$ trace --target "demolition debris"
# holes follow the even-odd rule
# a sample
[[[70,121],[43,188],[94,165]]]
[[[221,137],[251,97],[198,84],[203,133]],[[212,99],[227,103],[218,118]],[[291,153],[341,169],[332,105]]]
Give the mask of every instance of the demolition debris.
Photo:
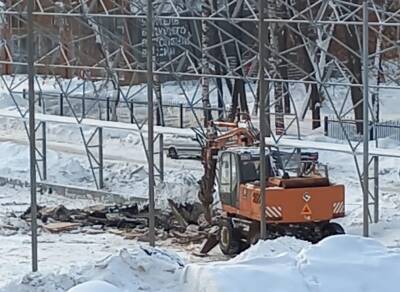
[[[44,230],[51,233],[72,232],[108,232],[122,236],[128,239],[135,239],[146,242],[148,233],[148,208],[146,207],[139,209],[137,204],[115,204],[113,205],[97,205],[80,209],[69,209],[62,205],[52,207],[38,206],[38,213],[37,217],[40,221],[40,227]],[[156,215],[156,221],[157,235],[159,240],[171,239],[173,243],[183,244],[200,243],[206,239],[209,231],[209,227],[202,214],[202,208],[199,203],[189,204],[177,204],[169,199],[170,210],[166,211],[157,210]],[[26,222],[30,223],[30,207],[19,217]]]

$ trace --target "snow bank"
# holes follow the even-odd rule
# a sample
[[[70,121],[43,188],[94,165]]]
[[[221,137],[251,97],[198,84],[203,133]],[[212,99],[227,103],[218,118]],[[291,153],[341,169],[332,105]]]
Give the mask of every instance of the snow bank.
[[[119,289],[113,285],[103,281],[96,280],[94,281],[89,281],[78,285],[68,290],[67,292],[121,292],[123,291]]]
[[[131,197],[142,197],[147,198],[148,190],[148,173],[144,162],[129,162],[109,160],[105,160],[104,165],[104,176],[106,189],[111,190],[120,194],[127,199]],[[47,157],[48,178],[51,182],[69,185],[76,185],[82,187],[95,188],[95,184],[93,178],[86,156],[80,156],[73,153],[58,151],[48,150]],[[201,174],[199,170],[188,169],[178,165],[173,169],[165,169],[164,178],[164,182],[156,185],[156,207],[162,209],[168,208],[167,200],[172,199],[178,203],[194,203],[197,199],[198,184],[197,181]],[[28,145],[23,145],[13,142],[0,142],[0,153],[2,153],[0,161],[0,176],[14,178],[29,181],[29,150]],[[121,149],[116,149],[115,153],[121,152]],[[70,149],[60,149],[63,150],[72,150]]]
[[[305,241],[299,240],[293,237],[284,236],[286,237],[280,237],[274,240],[260,241],[257,244],[246,250],[231,260],[232,263],[239,262],[251,259],[258,257],[271,257],[286,253],[291,256],[295,256],[303,250],[303,248],[308,247],[311,243]]]
[[[259,291],[261,287],[268,287],[268,292],[302,292],[317,291],[321,292],[346,291],[357,292],[398,291],[398,279],[400,275],[400,254],[390,254],[384,246],[374,240],[354,236],[344,235],[327,238],[316,245],[305,246],[297,255],[295,252],[296,248],[285,249],[283,242],[287,241],[289,246],[301,247],[302,243],[292,239],[281,239],[277,241],[269,241],[261,242],[253,247],[243,254],[230,261],[204,264],[189,264],[184,270],[182,280],[184,287],[184,291],[197,292],[225,292]],[[268,244],[278,247],[274,252]],[[275,243],[280,241],[280,245]]]
[[[102,260],[93,265],[89,265],[82,267],[72,267],[68,273],[42,275],[38,273],[26,275],[20,283],[12,283],[0,289],[1,292],[31,292],[35,291],[48,292],[81,292],[106,291],[110,292],[125,291],[150,291],[154,292],[161,291],[175,291],[177,285],[179,285],[180,273],[183,267],[183,263],[179,257],[173,254],[162,251],[158,249],[144,248],[136,248],[129,251],[125,249],[121,250],[118,255],[112,256]]]
[[[346,291],[358,292],[399,291],[398,284],[398,280],[400,276],[400,254],[390,254],[384,246],[375,240],[352,236],[337,236],[325,240],[311,248],[304,249],[298,256],[298,267],[304,278],[311,288],[321,292]]]
[[[258,291],[279,292],[341,292],[393,292],[398,291],[398,280],[400,276],[400,254],[391,253],[376,240],[347,235],[341,235],[328,238],[315,245],[288,237],[280,238],[276,240],[260,242],[235,258],[224,262],[218,262],[190,264],[185,267],[180,258],[171,253],[155,249],[136,248],[131,250],[122,249],[118,255],[111,256],[93,265],[72,268],[66,273],[57,273],[42,275],[37,273],[27,275],[18,283],[12,283],[0,289],[0,292],[31,292],[35,291],[46,292],[122,292],[130,291],[169,292],[236,292]]]

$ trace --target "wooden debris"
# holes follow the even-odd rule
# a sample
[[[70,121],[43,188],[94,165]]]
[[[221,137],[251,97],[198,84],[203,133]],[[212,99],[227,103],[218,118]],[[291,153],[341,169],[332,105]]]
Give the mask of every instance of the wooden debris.
[[[38,218],[41,219],[38,223],[43,229],[53,233],[68,232],[79,232],[93,234],[108,232],[122,236],[127,239],[132,239],[140,241],[148,241],[148,220],[149,216],[147,208],[139,210],[137,204],[116,204],[112,205],[97,205],[80,209],[69,209],[62,205],[52,207],[38,206]],[[207,238],[208,231],[208,226],[202,224],[201,205],[197,203],[193,204],[177,204],[169,199],[169,203],[172,210],[157,210],[156,215],[156,232],[157,240],[170,240],[177,244],[187,245],[193,243],[199,243]],[[29,222],[30,218],[30,208],[20,217]]]
[[[62,222],[58,222],[54,223],[50,223],[42,226],[44,228],[50,232],[55,233],[57,233],[72,230],[77,228],[81,225],[79,223]]]
[[[181,210],[180,209],[175,202],[170,199],[168,199],[168,202],[170,207],[172,211],[172,212],[180,225],[185,228],[189,225],[189,224],[182,214]]]

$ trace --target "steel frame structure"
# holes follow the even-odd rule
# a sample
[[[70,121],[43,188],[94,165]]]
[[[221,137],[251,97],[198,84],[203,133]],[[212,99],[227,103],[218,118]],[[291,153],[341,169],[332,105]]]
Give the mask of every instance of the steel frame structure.
[[[147,87],[147,116],[133,115],[133,121],[139,131],[149,164],[149,184],[150,212],[154,213],[154,143],[153,121],[154,115],[163,120],[162,92],[165,82],[173,82],[184,100],[190,107],[199,128],[203,129],[207,121],[213,118],[209,109],[215,104],[223,105],[229,98],[233,106],[232,111],[247,111],[246,100],[254,100],[254,114],[259,113],[262,136],[270,136],[278,142],[284,135],[291,134],[300,139],[304,134],[300,121],[310,107],[314,111],[310,122],[318,126],[321,101],[330,106],[339,123],[353,111],[361,132],[369,133],[369,121],[378,122],[379,94],[386,89],[400,89],[399,79],[396,72],[399,66],[399,37],[394,35],[400,28],[400,7],[392,0],[296,0],[257,1],[253,0],[84,0],[76,1],[22,0],[13,1],[3,0],[0,9],[0,29],[2,40],[0,48],[1,79],[22,118],[30,114],[30,140],[33,165],[38,165],[37,155],[44,164],[45,175],[45,146],[40,153],[36,147],[34,109],[42,91],[40,79],[50,77],[78,126],[90,115],[102,119],[104,112],[100,101],[111,96],[113,121],[118,120],[119,105],[141,97]],[[379,159],[368,155],[368,135],[364,135],[364,139],[355,144],[347,137],[364,195],[364,235],[368,237],[369,205],[374,205],[374,222],[379,220]],[[96,186],[102,189],[101,126],[88,138],[80,129]],[[29,109],[18,101],[17,87],[29,79]],[[93,102],[79,113],[70,98],[78,94],[84,99],[90,95]],[[32,205],[35,200],[36,168],[32,167]],[[154,217],[150,217],[150,243],[154,244]],[[373,175],[374,191],[370,191],[369,165],[374,167]],[[304,101],[303,109],[298,109],[299,87]],[[194,108],[201,103],[205,114],[200,117]],[[20,50],[27,43],[27,60]],[[359,161],[358,150],[363,146],[363,160]],[[98,135],[98,143],[93,145],[93,135]],[[96,146],[98,150],[95,155],[92,146]],[[42,143],[45,145],[45,129]],[[147,126],[147,141],[144,133]]]

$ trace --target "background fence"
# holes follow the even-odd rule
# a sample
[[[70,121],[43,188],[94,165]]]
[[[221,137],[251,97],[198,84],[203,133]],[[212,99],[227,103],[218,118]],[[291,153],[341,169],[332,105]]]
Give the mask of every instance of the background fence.
[[[76,116],[80,118],[90,118],[111,121],[113,118],[113,108],[117,100],[111,97],[97,98],[79,95],[68,95],[68,99],[62,94],[38,92],[36,97],[38,100],[38,111],[45,114],[50,114],[64,116]],[[199,123],[202,123],[202,118],[204,114],[204,108],[201,103],[197,106],[190,106],[184,103],[173,103],[169,102],[162,105],[162,111],[164,118],[164,126],[181,128],[190,127],[198,127]],[[130,100],[127,102],[121,98],[118,104],[116,112],[117,121],[129,123],[142,122],[147,119],[147,101],[135,100]],[[212,107],[209,108],[212,114],[214,119],[228,114],[229,109],[225,108]],[[26,91],[13,92],[14,97],[20,97],[27,102],[28,98]],[[157,109],[157,103],[153,106]],[[155,115],[158,114],[156,109]]]
[[[337,139],[346,140],[346,132],[349,139],[354,141],[358,141],[362,139],[362,135],[358,134],[356,128],[356,122],[353,120],[342,120],[341,124],[338,120],[331,119],[329,117],[325,117],[324,122],[324,130],[325,136],[331,137]],[[397,141],[400,141],[400,121],[394,120],[387,121],[380,122],[373,124],[371,121],[369,128],[370,128],[369,135],[370,140],[374,140],[376,138],[385,138],[389,137]]]

